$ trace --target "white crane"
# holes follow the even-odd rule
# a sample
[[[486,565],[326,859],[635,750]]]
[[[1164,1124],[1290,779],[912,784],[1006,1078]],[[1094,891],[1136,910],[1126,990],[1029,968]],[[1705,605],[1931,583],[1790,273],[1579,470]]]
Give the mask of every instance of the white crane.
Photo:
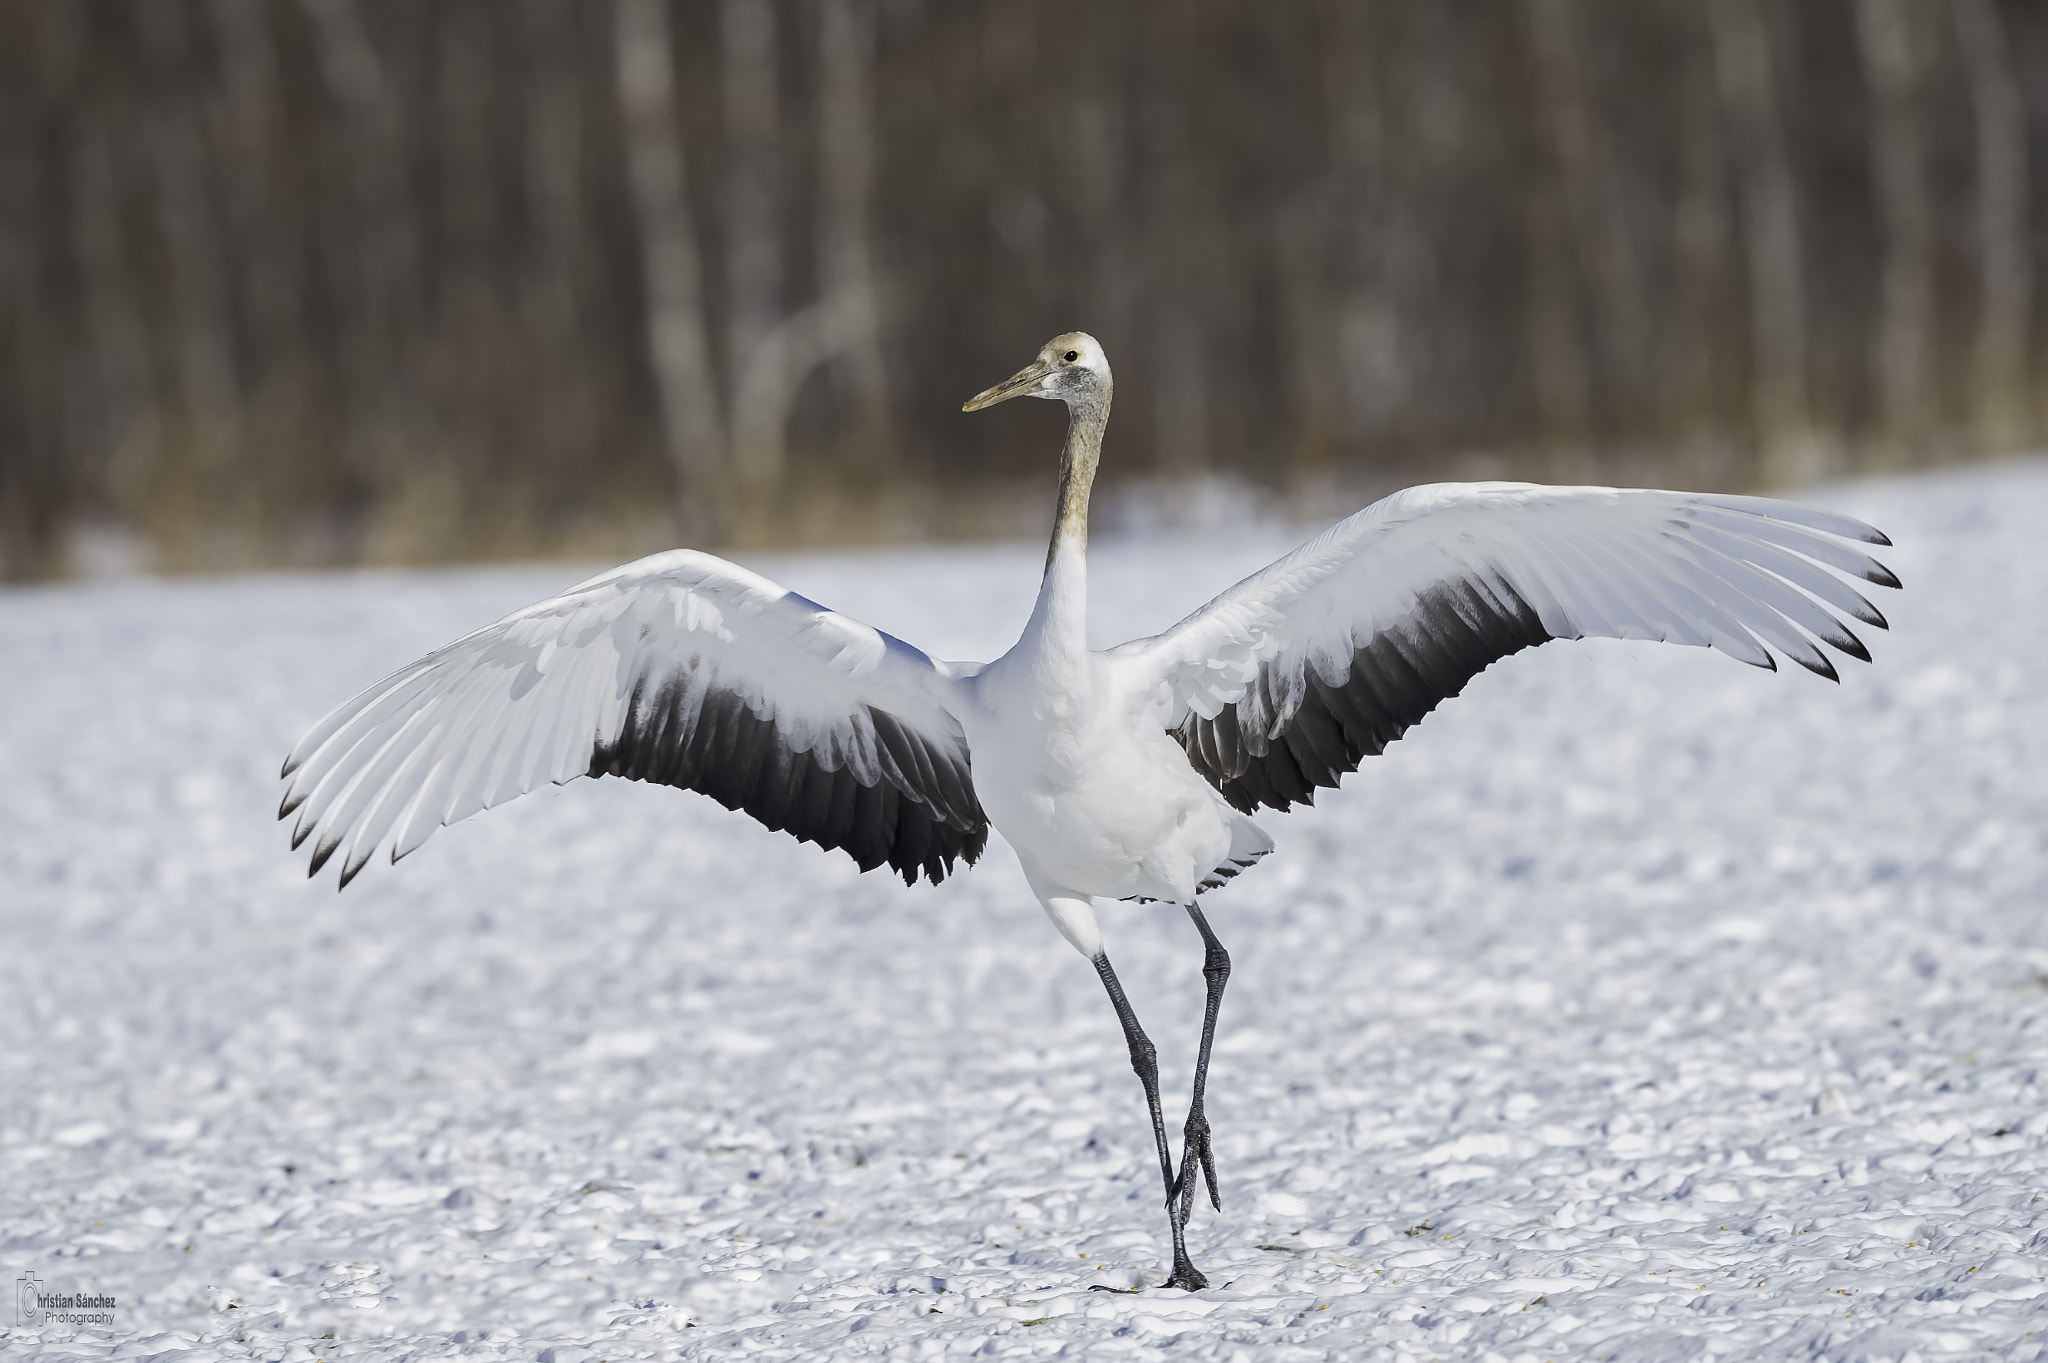
[[[441,827],[545,784],[607,774],[696,790],[801,839],[935,883],[982,852],[991,824],[1008,839],[1053,924],[1096,969],[1120,1019],[1148,1103],[1172,1229],[1174,1287],[1205,1287],[1183,1240],[1198,1179],[1221,1209],[1202,1098],[1228,959],[1197,900],[1274,849],[1249,812],[1313,800],[1499,658],[1555,638],[1622,637],[1710,646],[1758,667],[1775,668],[1771,648],[1831,680],[1836,674],[1815,640],[1866,662],[1870,656],[1841,616],[1884,629],[1884,618],[1842,576],[1898,587],[1888,569],[1840,541],[1890,542],[1845,516],[1749,497],[1499,483],[1416,486],[1372,505],[1224,593],[1164,633],[1097,653],[1085,644],[1086,512],[1112,396],[1111,371],[1096,340],[1073,332],[1051,340],[1028,367],[964,404],[971,412],[1021,395],[1061,400],[1069,409],[1056,523],[1036,604],[1018,643],[993,663],[947,663],[707,553],[673,550],[615,569],[493,623],[389,675],[331,712],[289,754],[280,817],[297,814],[293,848],[316,836],[312,874],[339,853],[344,888],[384,846],[395,863]],[[1158,899],[1183,905],[1204,941],[1207,1006],[1178,1174],[1162,1114],[1154,1052],[1112,970],[1091,899]]]

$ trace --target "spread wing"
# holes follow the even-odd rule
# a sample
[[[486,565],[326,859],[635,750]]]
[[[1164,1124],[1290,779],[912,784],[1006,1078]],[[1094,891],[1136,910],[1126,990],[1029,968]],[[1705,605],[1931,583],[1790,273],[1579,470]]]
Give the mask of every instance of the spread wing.
[[[711,555],[676,550],[628,564],[512,614],[401,669],[336,708],[301,739],[285,763],[281,818],[298,813],[293,848],[316,835],[312,874],[344,847],[340,884],[345,887],[382,845],[398,861],[439,828],[548,783],[610,774],[698,791],[805,841],[844,850],[865,870],[887,863],[912,884],[920,872],[937,883],[960,857],[972,864],[985,846],[988,823],[974,793],[967,739],[949,707],[949,673],[917,649]]]
[[[1422,485],[1385,498],[1229,590],[1164,634],[1123,645],[1109,655],[1134,685],[1156,687],[1163,722],[1185,748],[1193,765],[1242,811],[1306,800],[1391,742],[1495,660],[1554,638],[1618,637],[1710,646],[1759,667],[1775,668],[1772,648],[1820,675],[1839,680],[1816,640],[1863,661],[1870,657],[1842,616],[1884,629],[1884,617],[1839,575],[1897,588],[1890,570],[1840,540],[1889,545],[1882,533],[1847,517],[1762,498],[1492,483]]]

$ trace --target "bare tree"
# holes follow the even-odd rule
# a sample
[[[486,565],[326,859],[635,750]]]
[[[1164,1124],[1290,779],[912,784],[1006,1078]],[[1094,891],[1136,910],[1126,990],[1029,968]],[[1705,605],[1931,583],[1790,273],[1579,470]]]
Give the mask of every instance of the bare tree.
[[[282,246],[291,239],[282,209],[283,188],[271,174],[236,174],[223,177],[223,203],[231,244],[244,282],[251,350],[267,368],[290,369],[303,361],[296,353],[304,332],[299,273]],[[274,33],[262,0],[210,0],[211,28],[217,39],[221,72],[212,133],[224,160],[237,166],[266,167],[276,165],[283,113]]]
[[[121,156],[125,143],[118,129],[102,122],[77,128],[69,169],[76,191],[73,213],[65,228],[73,233],[79,256],[83,345],[87,400],[81,409],[92,417],[76,437],[102,453],[105,470],[100,486],[103,511],[139,518],[136,472],[156,464],[161,408],[155,398],[159,387],[132,256],[122,238]]]
[[[199,562],[209,518],[217,530],[236,519],[227,500],[235,483],[230,473],[239,463],[243,409],[226,276],[227,263],[219,218],[209,197],[208,149],[198,118],[198,92],[204,88],[187,13],[181,6],[144,6],[138,13],[145,58],[153,75],[172,94],[160,104],[145,133],[153,173],[151,188],[165,257],[167,289],[158,346],[165,359],[163,372],[175,377],[174,423],[163,452],[175,467],[162,469],[150,503],[162,545],[176,561]]]
[[[596,340],[590,327],[577,265],[588,249],[582,209],[586,127],[578,93],[572,13],[548,0],[524,0],[520,16],[523,57],[528,64],[527,93],[523,109],[523,197],[530,219],[518,306],[531,348],[546,358],[552,391],[540,437],[556,458],[567,460],[595,423],[596,394],[587,368],[573,363],[574,355]]]
[[[724,533],[725,440],[702,300],[699,255],[688,195],[685,154],[675,97],[673,56],[667,0],[615,0],[617,81],[644,279],[648,350],[658,393],[665,442],[677,482],[678,512],[684,534],[716,540]]]
[[[755,503],[749,512],[758,512],[761,498],[775,491],[786,471],[787,425],[799,391],[805,380],[834,358],[870,341],[875,333],[875,317],[841,296],[827,295],[778,320],[757,342],[740,374],[734,400],[734,444],[742,459],[736,473]]]
[[[417,230],[418,211],[405,176],[408,142],[400,98],[366,29],[357,0],[300,0],[312,31],[314,51],[325,92],[339,111],[334,141],[342,185],[329,252],[343,259],[329,287],[341,367],[342,446],[367,482],[385,487],[404,476],[392,474],[396,445],[417,425],[419,409],[407,360],[418,340],[425,294]]]
[[[723,114],[725,139],[725,243],[728,364],[737,390],[751,367],[774,366],[785,358],[759,349],[783,313],[782,243],[777,188],[780,165],[780,110],[776,12],[773,0],[721,0]],[[763,453],[750,443],[759,437],[745,429],[735,412],[735,457],[742,469],[757,473]],[[761,372],[755,382],[781,387],[782,377]],[[780,449],[768,461],[780,467]]]
[[[1315,477],[1304,493],[1327,481],[1331,463],[1350,437],[1378,437],[1405,400],[1397,255],[1402,234],[1388,106],[1384,72],[1396,64],[1388,15],[1373,8],[1342,0],[1322,7],[1331,28],[1318,62],[1321,96],[1328,110],[1330,172],[1276,218],[1274,247],[1285,312],[1286,366],[1296,418],[1297,469]]]
[[[2026,113],[2002,21],[1994,0],[1953,0],[1950,10],[1966,69],[1976,125],[1976,235],[1979,297],[1973,359],[1973,395],[1981,440],[1994,450],[2023,447],[2034,431],[2029,392],[2029,326],[2033,305],[2033,272],[2029,241],[2029,180]]]
[[[1211,342],[1198,318],[1202,311],[1218,311],[1229,282],[1204,266],[1219,230],[1220,203],[1212,194],[1202,161],[1177,154],[1179,148],[1197,141],[1194,102],[1165,82],[1148,81],[1141,87],[1139,180],[1150,240],[1140,267],[1150,275],[1145,319],[1151,394],[1150,415],[1156,468],[1174,483],[1190,483],[1212,466]],[[1163,42],[1186,43],[1190,35],[1185,30],[1160,35]],[[1156,3],[1149,7],[1156,17],[1165,7]]]
[[[1608,122],[1597,106],[1582,0],[1526,0],[1530,55],[1544,140],[1556,169],[1554,181],[1572,249],[1562,253],[1564,263],[1574,256],[1590,284],[1597,314],[1605,405],[1627,407],[1648,369],[1650,334],[1640,266],[1623,196],[1628,184],[1608,139]]]
[[[1572,282],[1565,216],[1557,194],[1546,187],[1532,192],[1524,210],[1527,221],[1527,297],[1524,313],[1528,373],[1541,426],[1540,438],[1550,444],[1549,476],[1569,479],[1576,475],[1578,457],[1590,433],[1591,383]]]
[[[1726,447],[1727,430],[1719,428],[1727,405],[1730,340],[1741,312],[1740,302],[1731,298],[1734,228],[1730,198],[1730,168],[1723,113],[1711,63],[1689,63],[1679,89],[1679,183],[1673,210],[1674,251],[1678,286],[1677,311],[1682,342],[1670,350],[1665,373],[1667,417],[1681,436],[1705,452]],[[1678,0],[1681,15],[1689,15],[1692,0]]]
[[[52,130],[47,113],[60,105],[59,91],[76,81],[82,53],[77,15],[45,10],[12,30],[12,36],[42,49],[37,81],[0,81],[0,577],[27,578],[56,575],[68,566],[71,534],[81,487],[69,474],[54,415],[35,395],[56,385],[61,376],[53,353],[58,342],[43,256],[48,242],[33,229],[42,166],[33,152]]]
[[[1066,170],[1065,183],[1080,242],[1076,279],[1090,302],[1090,315],[1106,336],[1131,335],[1143,287],[1142,248],[1125,229],[1132,209],[1132,169],[1128,149],[1130,126],[1125,60],[1133,31],[1142,29],[1144,14],[1136,6],[1101,7],[1091,13],[1091,40],[1073,52],[1074,90],[1056,105],[1053,124],[1054,154]],[[1055,217],[1035,185],[1016,187],[998,199],[997,231],[1014,257],[1038,258]]]
[[[1875,381],[1884,424],[1885,463],[1896,463],[1901,452],[1921,452],[1930,438],[1934,415],[1931,355],[1934,291],[1931,212],[1925,162],[1922,97],[1926,41],[1909,0],[1856,0],[1858,45],[1871,98],[1870,153],[1883,231],[1881,314],[1875,357]]]
[[[1042,464],[1028,423],[961,422],[950,403],[1043,329],[1086,326],[1122,357],[1121,470],[1158,473],[1168,516],[1192,512],[1171,483],[1237,477],[1309,497],[1410,476],[1541,476],[1784,486],[1814,476],[1853,433],[1893,460],[1932,456],[1934,443],[2017,448],[2042,428],[2027,93],[2048,74],[2048,8],[2009,1],[1532,0],[1460,5],[1378,0],[1158,0],[1075,9],[990,0],[102,0],[0,4],[0,573],[59,572],[81,526],[120,522],[165,566],[642,551],[688,537],[758,544],[860,530],[826,508],[887,507],[897,528],[1021,529],[1002,488]]]
[[[1738,182],[1748,270],[1752,405],[1764,455],[1761,473],[1767,486],[1795,485],[1817,472],[1818,454],[1809,396],[1807,287],[1795,179],[1780,112],[1771,31],[1755,0],[1718,0],[1702,7],[1710,30],[1715,69],[1729,126]]]
[[[887,461],[891,452],[888,376],[882,347],[871,343],[882,327],[883,295],[875,260],[871,229],[875,150],[872,78],[875,18],[870,0],[816,0],[819,22],[819,222],[821,292],[828,308],[838,317],[838,361],[850,389],[858,424],[871,456]]]
[[[800,388],[822,365],[838,368],[848,388],[860,452],[872,473],[894,461],[894,439],[883,350],[876,342],[883,328],[885,300],[874,257],[871,226],[875,150],[873,126],[873,15],[865,0],[813,0],[817,8],[820,68],[817,88],[818,182],[816,194],[819,298],[781,317],[753,343],[738,366],[735,382],[734,439],[753,514],[783,476],[788,423]]]

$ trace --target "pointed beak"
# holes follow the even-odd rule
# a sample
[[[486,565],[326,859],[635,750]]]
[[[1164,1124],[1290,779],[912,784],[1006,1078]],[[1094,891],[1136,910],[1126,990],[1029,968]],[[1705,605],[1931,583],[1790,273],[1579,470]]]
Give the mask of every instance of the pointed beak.
[[[966,412],[977,411],[1015,397],[1032,394],[1037,390],[1040,382],[1051,369],[1052,365],[1043,360],[1038,360],[1004,381],[980,392],[963,404],[962,410]]]

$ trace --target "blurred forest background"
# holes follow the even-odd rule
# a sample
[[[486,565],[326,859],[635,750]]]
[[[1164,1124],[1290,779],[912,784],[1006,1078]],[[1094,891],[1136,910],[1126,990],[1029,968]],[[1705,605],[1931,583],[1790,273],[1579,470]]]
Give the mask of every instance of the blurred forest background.
[[[749,545],[1039,532],[1049,522],[1058,408],[965,417],[958,404],[1071,327],[1103,339],[1119,380],[1101,515],[1114,525],[1243,513],[1331,516],[1416,477],[1509,476],[1755,488],[2031,446],[2043,424],[2039,271],[2048,213],[2033,191],[2048,153],[2048,5],[2007,0],[981,0],[0,0],[0,573],[15,580],[128,567],[179,570],[553,554],[626,555],[679,542]]]

